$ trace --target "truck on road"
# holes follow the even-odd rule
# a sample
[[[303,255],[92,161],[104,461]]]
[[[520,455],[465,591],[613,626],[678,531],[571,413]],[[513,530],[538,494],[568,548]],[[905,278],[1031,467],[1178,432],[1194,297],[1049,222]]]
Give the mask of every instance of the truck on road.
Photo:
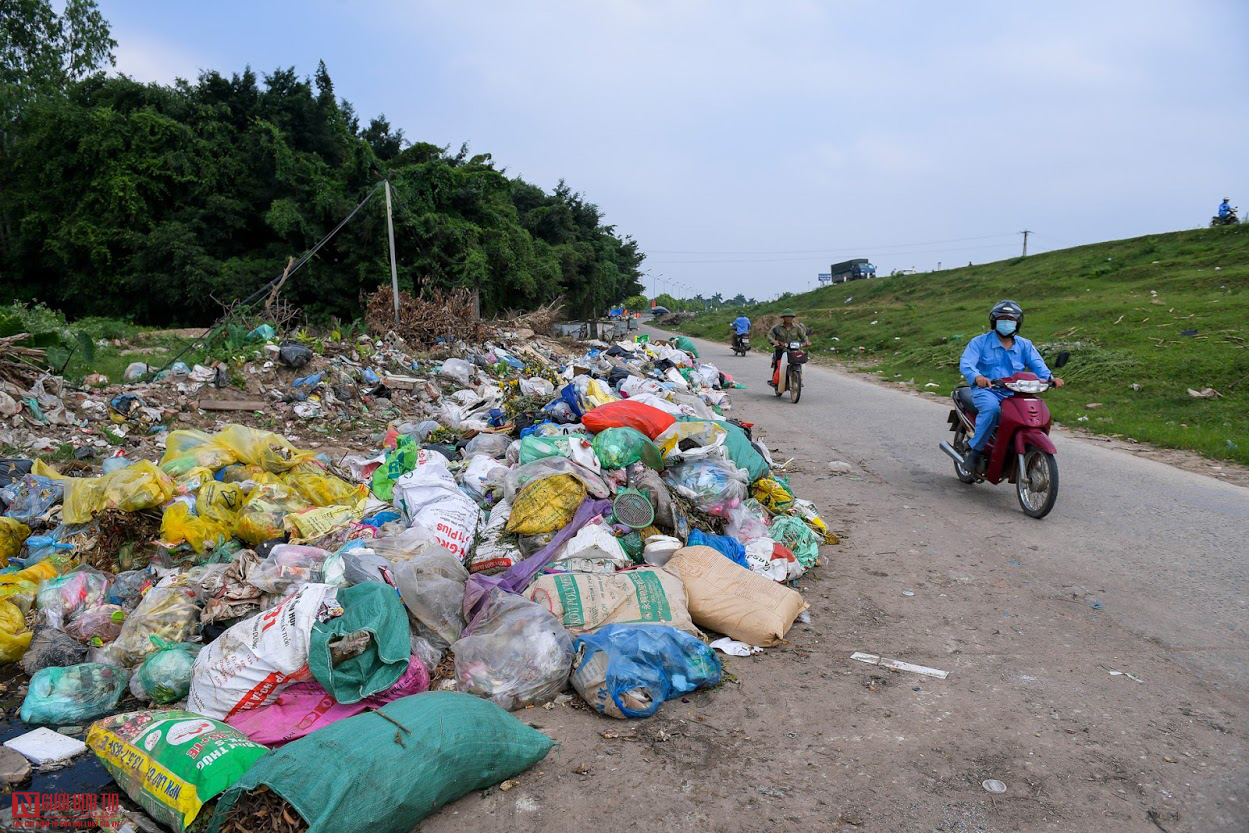
[[[832,283],[844,283],[848,281],[875,277],[875,267],[867,258],[859,258],[833,264],[830,269]]]

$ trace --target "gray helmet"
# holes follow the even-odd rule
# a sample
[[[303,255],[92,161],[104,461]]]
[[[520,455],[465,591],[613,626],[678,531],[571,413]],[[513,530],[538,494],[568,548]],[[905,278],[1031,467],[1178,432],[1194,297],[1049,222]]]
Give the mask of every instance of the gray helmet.
[[[1009,300],[1002,300],[995,304],[991,309],[989,316],[989,329],[994,329],[999,318],[1005,317],[1014,319],[1017,323],[1016,333],[1022,329],[1023,317],[1023,313],[1022,309],[1016,302]]]

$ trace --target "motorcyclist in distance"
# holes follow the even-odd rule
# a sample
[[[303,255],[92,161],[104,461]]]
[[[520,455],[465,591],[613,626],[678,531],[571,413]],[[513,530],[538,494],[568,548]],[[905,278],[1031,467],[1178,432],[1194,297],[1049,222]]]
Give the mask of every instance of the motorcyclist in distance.
[[[767,381],[770,386],[775,388],[776,384],[773,380],[781,358],[785,353],[790,342],[798,342],[803,346],[809,346],[808,333],[805,326],[795,321],[796,316],[792,309],[785,309],[782,313],[782,321],[769,331],[768,338],[774,349],[771,368],[772,374]]]

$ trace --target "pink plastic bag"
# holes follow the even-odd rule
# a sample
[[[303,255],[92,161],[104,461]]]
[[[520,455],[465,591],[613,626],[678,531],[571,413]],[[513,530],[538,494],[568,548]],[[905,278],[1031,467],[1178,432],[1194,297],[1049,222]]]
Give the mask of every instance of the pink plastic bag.
[[[375,708],[403,697],[427,691],[430,683],[428,671],[417,657],[412,656],[407,670],[390,689],[352,704],[340,704],[315,680],[293,684],[281,692],[273,704],[239,712],[227,718],[226,723],[242,732],[254,741],[272,747],[282,745],[344,718],[353,716],[371,708]]]

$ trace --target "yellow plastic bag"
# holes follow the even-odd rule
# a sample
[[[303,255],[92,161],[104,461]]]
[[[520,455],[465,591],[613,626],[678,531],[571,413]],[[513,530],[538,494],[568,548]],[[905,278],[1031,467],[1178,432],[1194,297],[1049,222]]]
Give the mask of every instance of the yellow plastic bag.
[[[263,484],[256,487],[246,500],[239,515],[238,536],[253,546],[284,535],[284,523],[286,515],[312,508],[305,500],[288,487],[280,484]]]
[[[197,554],[221,546],[232,537],[232,531],[230,526],[213,519],[194,515],[187,503],[180,499],[165,510],[161,525],[161,541],[174,547],[186,541]]]
[[[753,496],[768,509],[774,512],[785,512],[793,502],[794,498],[792,494],[784,484],[772,478],[763,478],[755,482],[753,489]]]
[[[30,527],[12,518],[0,517],[0,566],[8,566],[9,559],[16,557],[20,554],[23,543],[31,533]]]
[[[711,421],[678,421],[655,437],[654,441],[666,458],[678,453],[682,458],[690,458],[711,456],[714,449],[724,444],[728,436],[728,430]],[[682,451],[680,444],[687,440],[697,443],[697,447]]]
[[[95,513],[107,509],[119,509],[126,512],[134,512],[159,506],[171,498],[176,488],[169,476],[149,461],[140,461],[95,479],[72,479],[65,481],[66,489],[62,513],[63,522],[71,524],[90,522]]]
[[[363,484],[355,486],[312,463],[306,463],[280,477],[283,482],[293,489],[308,502],[318,507],[341,506],[354,506],[367,499],[369,492],[368,487]]]
[[[6,664],[18,661],[24,654],[28,648],[33,635],[31,631],[26,630],[25,616],[19,608],[8,600],[0,600],[0,664]]]
[[[223,470],[223,482],[230,483],[242,483],[248,481],[259,483],[271,483],[280,482],[276,475],[267,472],[259,465],[243,464],[231,464]]]
[[[234,451],[221,445],[215,438],[202,431],[193,429],[170,432],[166,440],[166,449],[161,461],[161,469],[172,476],[177,476],[197,467],[203,466],[213,471],[237,461],[237,457]]]
[[[596,407],[611,402],[617,401],[621,398],[614,395],[604,383],[597,379],[592,379],[588,384],[585,399],[591,403]]]
[[[532,482],[519,493],[514,501],[511,514],[505,528],[509,532],[525,535],[535,535],[557,531],[568,524],[586,495],[586,487],[572,475],[557,475]]]
[[[0,600],[8,600],[18,607],[23,613],[30,611],[40,582],[57,576],[63,566],[67,566],[64,560],[56,556],[52,556],[20,571],[6,574],[0,574]]]
[[[240,462],[261,466],[264,470],[275,473],[286,471],[315,456],[312,452],[298,450],[284,437],[274,433],[250,428],[242,425],[231,424],[215,435],[213,439],[222,446],[231,450]]]
[[[238,483],[223,483],[212,480],[204,484],[197,493],[196,508],[198,515],[203,518],[209,518],[233,528],[245,500],[245,493]]]
[[[205,483],[214,480],[213,471],[204,466],[197,466],[180,475],[172,477],[178,491],[189,494],[196,494]]]
[[[284,521],[284,528],[291,533],[291,542],[315,540],[358,519],[359,512],[355,507],[338,505],[313,508],[300,512],[288,514]]]

